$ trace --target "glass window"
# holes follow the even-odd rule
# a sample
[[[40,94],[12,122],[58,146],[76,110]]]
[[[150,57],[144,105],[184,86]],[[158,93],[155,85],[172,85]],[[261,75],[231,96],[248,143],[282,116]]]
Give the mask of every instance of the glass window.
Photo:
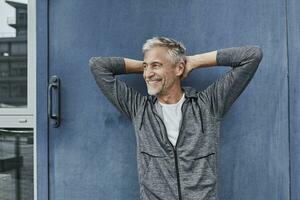
[[[5,83],[0,83],[0,97],[3,99],[7,99],[9,96],[9,84]],[[4,100],[3,102],[5,102]]]
[[[3,62],[1,63],[0,64],[0,77],[8,77],[9,75],[9,68],[8,63]]]
[[[34,164],[33,153],[34,145],[33,128],[0,128],[0,192],[1,196],[0,199],[7,200],[34,200],[34,172],[33,168]]]
[[[33,103],[32,93],[28,85],[29,84],[34,87],[32,79],[28,84],[27,80],[35,76],[33,71],[28,72],[27,43],[27,5],[26,1],[18,2],[20,1],[0,1],[0,200],[34,200],[34,133],[35,119],[32,113],[30,116],[28,111],[18,112],[21,110],[28,110]],[[30,22],[32,28],[33,27],[32,22]],[[31,49],[34,46],[30,45]]]
[[[34,140],[35,114],[35,96],[34,92],[35,86],[35,55],[35,17],[35,8],[35,1],[29,1],[31,12],[31,20],[29,23],[31,34],[29,34],[30,44],[30,59],[28,59],[27,34],[27,5],[26,1],[10,1],[0,1],[0,200],[34,200],[34,168],[35,164],[34,159]],[[32,67],[28,69],[28,60]]]
[[[24,62],[13,62],[15,63],[11,63],[11,74],[9,75],[13,76],[26,77],[27,77],[27,64]],[[23,79],[26,80],[26,79],[27,78]]]
[[[0,108],[25,108],[28,106],[28,102],[27,98],[28,96],[27,79],[28,75],[27,60],[27,4],[15,1],[0,1],[0,72]]]
[[[27,44],[24,42],[14,42],[16,43],[11,43],[11,50],[10,54],[13,56],[26,56],[27,54]]]
[[[0,45],[0,52],[2,56],[4,53],[8,53],[9,51],[9,43],[7,42],[1,42]]]

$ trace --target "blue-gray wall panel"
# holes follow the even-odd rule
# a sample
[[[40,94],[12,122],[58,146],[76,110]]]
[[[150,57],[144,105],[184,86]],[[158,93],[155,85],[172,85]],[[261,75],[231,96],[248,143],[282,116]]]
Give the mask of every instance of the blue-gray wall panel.
[[[225,32],[229,29],[231,32],[228,38],[230,42],[222,42],[227,46],[233,43],[255,43],[261,46],[264,52],[264,57],[260,66],[254,78],[246,90],[240,97],[224,119],[221,129],[221,142],[220,167],[219,167],[221,179],[220,186],[220,199],[258,199],[262,200],[267,199],[273,199],[280,200],[289,198],[289,182],[288,121],[287,72],[287,68],[285,20],[285,1],[279,1],[274,2],[268,1],[247,1],[246,6],[244,1],[230,2],[226,1],[226,7],[231,9],[229,23],[219,28]],[[220,19],[228,19],[225,13]]]
[[[300,45],[300,17],[299,12],[300,6],[300,2],[296,0],[289,0],[287,8],[288,12],[288,43],[289,73],[289,87],[290,119],[290,147],[291,155],[290,153],[291,165],[291,200],[300,200],[300,167],[300,158],[299,154],[300,150],[300,112],[300,91],[299,87],[300,83]]]
[[[277,200],[289,199],[289,166],[288,129],[287,68],[285,20],[285,2],[264,0],[250,1],[216,1],[132,1],[91,1],[66,1],[50,1],[50,75],[57,74],[62,78],[62,124],[60,129],[50,129],[50,145],[52,149],[50,156],[51,188],[52,199],[138,199],[138,190],[135,151],[135,140],[133,130],[128,120],[121,116],[99,91],[89,71],[88,60],[90,56],[125,56],[142,60],[141,46],[146,39],[155,35],[163,35],[176,38],[186,44],[189,54],[198,53],[227,47],[254,44],[261,46],[264,52],[264,58],[252,81],[224,118],[221,129],[219,172],[220,184],[220,199],[229,200],[264,200],[268,199]],[[200,90],[205,88],[230,68],[223,67],[195,70],[184,83]],[[125,75],[119,77],[141,92],[145,94],[145,85],[141,76],[135,75]]]

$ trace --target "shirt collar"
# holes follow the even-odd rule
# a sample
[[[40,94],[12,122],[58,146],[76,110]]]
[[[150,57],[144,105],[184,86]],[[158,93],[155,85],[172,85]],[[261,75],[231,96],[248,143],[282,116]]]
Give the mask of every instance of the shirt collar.
[[[182,88],[184,91],[186,99],[187,98],[197,98],[197,93],[196,89],[193,88],[189,86],[183,86]],[[155,104],[157,100],[157,97],[153,95],[150,95],[148,96],[153,104]]]

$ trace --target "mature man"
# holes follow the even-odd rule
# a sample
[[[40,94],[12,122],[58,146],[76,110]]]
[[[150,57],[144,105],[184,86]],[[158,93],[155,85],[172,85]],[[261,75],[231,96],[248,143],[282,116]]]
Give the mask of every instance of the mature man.
[[[98,85],[104,94],[120,112],[124,113],[132,122],[135,129],[137,144],[138,175],[140,186],[140,200],[213,200],[218,199],[217,190],[217,165],[218,141],[220,122],[233,103],[243,91],[255,73],[262,58],[262,50],[257,46],[232,47],[190,56],[185,56],[185,46],[173,39],[162,37],[155,37],[146,41],[143,47],[144,57],[142,61],[119,57],[91,57],[90,62],[91,70]],[[190,86],[182,87],[181,82],[193,69],[210,66],[232,66],[231,70],[202,91],[197,91]],[[142,73],[146,83],[149,95],[143,96],[134,89],[129,87],[115,76],[126,73]]]

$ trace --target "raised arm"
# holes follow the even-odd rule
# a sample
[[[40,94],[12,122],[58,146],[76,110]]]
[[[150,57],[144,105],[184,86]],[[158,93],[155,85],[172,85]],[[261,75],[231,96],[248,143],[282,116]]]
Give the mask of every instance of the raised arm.
[[[143,61],[137,60],[126,58],[124,58],[125,64],[125,66],[126,70],[125,68],[126,73],[143,73]]]
[[[129,119],[133,119],[139,110],[146,98],[132,88],[127,86],[126,83],[115,77],[118,75],[129,73],[140,73],[139,64],[141,62],[130,59],[126,59],[119,57],[92,57],[89,61],[90,66],[92,74],[93,74],[97,84],[103,93],[112,104],[121,112],[126,115]]]
[[[221,119],[226,113],[234,102],[240,95],[244,90],[250,81],[253,77],[262,59],[263,55],[261,48],[257,46],[249,45],[247,46],[226,48],[215,51],[209,52],[201,55],[196,55],[190,58],[190,68],[193,69],[201,67],[206,67],[215,65],[218,66],[231,66],[231,70],[222,76],[209,86],[203,91],[198,94],[202,97],[200,99],[204,100],[208,104],[209,104],[212,112],[216,118]]]
[[[197,68],[208,67],[215,66],[217,65],[217,61],[216,59],[217,55],[217,51],[212,51],[206,53],[198,54],[191,56],[187,56],[186,59],[187,61],[185,71],[181,79],[182,79],[186,78],[191,71]]]

